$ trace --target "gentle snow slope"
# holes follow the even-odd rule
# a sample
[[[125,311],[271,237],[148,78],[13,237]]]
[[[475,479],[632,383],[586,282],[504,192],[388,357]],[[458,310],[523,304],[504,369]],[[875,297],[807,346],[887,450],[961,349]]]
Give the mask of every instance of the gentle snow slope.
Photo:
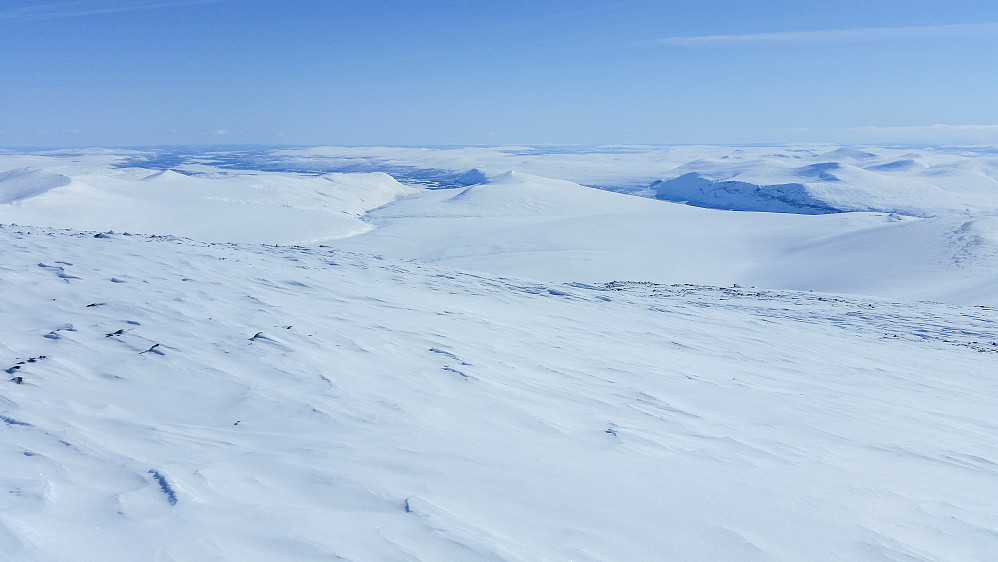
[[[109,170],[96,166],[86,173],[78,173],[58,184],[52,178],[46,188],[19,196],[12,205],[0,205],[0,222],[187,236],[213,242],[240,241],[258,243],[312,243],[356,234],[370,228],[358,218],[369,210],[417,191],[399,183],[385,173],[357,174],[328,174],[317,177],[261,172],[201,176],[191,177],[172,171],[155,172],[143,169]],[[0,175],[0,199],[4,194],[6,181]],[[48,172],[34,171],[35,175]]]
[[[335,247],[433,262],[459,268],[562,282],[575,281],[640,280],[675,283],[737,284],[774,288],[844,292],[908,298],[925,298],[970,304],[998,304],[998,217],[943,216],[924,220],[873,213],[846,213],[815,216],[721,211],[665,203],[587,188],[574,183],[509,172],[486,184],[460,189],[427,191],[382,207],[366,217],[377,228],[356,237],[335,241]]]
[[[70,183],[70,178],[64,175],[30,168],[19,168],[0,172],[0,204],[10,203],[39,195],[54,188]]]
[[[355,559],[652,560],[671,559],[776,560],[989,559],[998,549],[998,446],[997,311],[805,293],[625,284],[593,287],[531,283],[319,248],[207,245],[178,239],[82,233],[0,226],[0,364],[13,379],[0,385],[0,558],[16,560],[302,560]]]

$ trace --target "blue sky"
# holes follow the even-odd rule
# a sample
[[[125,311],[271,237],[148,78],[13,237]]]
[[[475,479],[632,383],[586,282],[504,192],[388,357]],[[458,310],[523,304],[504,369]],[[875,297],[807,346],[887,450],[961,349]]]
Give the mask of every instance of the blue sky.
[[[4,0],[0,5],[0,146],[130,146],[179,144],[388,145],[843,142],[848,143],[998,144],[998,1],[982,1],[641,1],[508,1],[168,0]]]

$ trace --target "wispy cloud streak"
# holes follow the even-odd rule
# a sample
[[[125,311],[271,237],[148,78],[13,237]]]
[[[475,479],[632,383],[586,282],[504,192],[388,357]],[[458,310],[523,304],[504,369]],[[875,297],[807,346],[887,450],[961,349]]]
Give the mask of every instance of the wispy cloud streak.
[[[899,126],[864,126],[823,129],[802,127],[790,129],[772,129],[764,132],[781,142],[830,142],[870,144],[889,144],[893,143],[935,145],[987,145],[994,146],[998,145],[998,124],[958,125],[935,124],[933,125]]]
[[[109,14],[134,11],[212,4],[232,0],[168,0],[154,1],[128,0],[112,0],[94,1],[75,1],[53,2],[15,8],[0,9],[0,21],[26,21],[65,18]]]
[[[847,29],[839,30],[798,31],[748,34],[681,37],[670,37],[659,39],[657,43],[679,47],[696,48],[725,48],[790,46],[870,43],[998,36],[998,23],[981,23],[928,26]]]

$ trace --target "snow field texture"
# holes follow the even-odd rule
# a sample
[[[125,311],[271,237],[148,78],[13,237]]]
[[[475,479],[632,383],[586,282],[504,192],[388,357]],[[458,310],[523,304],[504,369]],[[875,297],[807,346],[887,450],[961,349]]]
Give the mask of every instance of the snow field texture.
[[[995,497],[996,332],[993,309],[931,305],[920,309],[880,299],[654,284],[546,285],[473,275],[425,265],[314,248],[208,245],[180,239],[113,235],[103,239],[72,232],[4,226],[2,275],[4,323],[0,352],[11,363],[44,356],[15,370],[24,380],[3,390],[2,540],[3,555],[17,559],[304,559],[353,558],[436,559],[882,558],[977,559],[998,548]]]
[[[101,150],[0,154],[0,553],[0,560],[692,560],[989,560],[998,549],[998,308],[998,193],[993,150],[667,147],[413,149],[326,147],[239,154]],[[720,194],[729,211],[652,200],[681,198],[661,185],[685,175],[702,194]]]

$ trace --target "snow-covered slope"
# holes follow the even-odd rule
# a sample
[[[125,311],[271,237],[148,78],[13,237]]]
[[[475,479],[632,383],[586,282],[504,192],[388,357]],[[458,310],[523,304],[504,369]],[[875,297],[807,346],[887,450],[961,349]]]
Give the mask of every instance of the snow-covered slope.
[[[403,185],[384,173],[303,173],[232,170],[198,160],[160,170],[127,166],[129,155],[90,150],[80,154],[0,155],[0,178],[0,191],[9,202],[0,206],[0,222],[184,236],[206,241],[295,244],[334,243],[341,249],[427,261],[475,271],[560,282],[618,279],[843,292],[968,304],[998,304],[998,214],[989,207],[995,200],[993,161],[985,156],[922,153],[880,154],[852,150],[763,152],[759,149],[731,150],[732,154],[692,160],[673,171],[680,176],[656,185],[686,185],[682,199],[709,198],[712,206],[765,209],[782,213],[719,212],[597,190],[571,182],[516,172],[495,173],[467,172],[455,181],[461,188],[426,190]],[[880,184],[876,178],[889,173],[864,170],[894,156],[935,177],[931,186],[899,180]],[[834,213],[804,217],[848,207],[902,207],[906,200],[928,218],[920,219],[884,213]],[[537,168],[547,163],[552,169],[589,154],[549,155],[550,162],[524,149],[523,165]],[[601,156],[618,166],[627,157],[640,163],[650,155],[635,151]],[[424,160],[448,151],[426,150],[419,153]],[[691,157],[690,148],[672,156]],[[971,174],[984,179],[964,183]]]
[[[846,211],[881,211],[920,216],[972,212],[997,213],[998,209],[998,158],[948,154],[926,156],[918,153],[897,154],[883,149],[884,156],[840,150],[818,155],[794,158],[776,158],[770,155],[729,159],[699,159],[682,166],[673,172],[681,175],[651,184],[648,189],[655,198],[689,203],[712,208],[804,213]]]
[[[0,222],[185,236],[213,242],[239,241],[258,243],[313,243],[356,234],[370,228],[359,218],[366,212],[417,190],[399,183],[385,173],[351,174],[328,173],[318,177],[266,172],[226,173],[218,169],[192,176],[169,170],[159,172],[138,168],[116,169],[96,163],[86,167],[78,163],[71,177],[53,171],[17,169],[0,174],[0,203]]]
[[[438,149],[371,147],[326,147],[269,151],[259,156],[259,162],[308,169],[335,169],[363,162],[371,166],[451,170],[455,179],[462,172],[474,167],[491,178],[510,169],[530,174],[561,179],[617,191],[714,208],[775,212],[880,211],[925,216],[968,212],[998,214],[998,150],[993,147],[963,148],[913,148],[802,146],[754,147],[685,146],[526,147],[522,146]]]
[[[988,559],[998,548],[998,449],[993,438],[998,428],[998,321],[996,309],[892,302],[882,299],[685,285],[537,283],[318,247],[306,248],[197,243],[177,238],[95,234],[0,226],[0,364],[9,379],[0,384],[0,558],[15,560],[566,560],[647,560]],[[448,210],[496,205],[488,189],[472,189]],[[518,200],[534,220],[558,210],[523,197]]]
[[[510,148],[441,149],[366,148],[165,154],[158,151],[0,152],[0,370],[0,560],[643,560],[988,559],[998,548],[998,451],[994,439],[998,424],[998,220],[994,152],[838,148],[612,147],[582,152]],[[585,187],[576,181],[649,196],[682,176],[704,197],[724,185],[731,209],[766,203],[780,213],[706,209]],[[419,185],[455,188],[417,190],[376,169],[403,169]],[[806,214],[829,209],[904,211]],[[366,173],[337,173],[337,165]]]
[[[37,196],[52,189],[65,185],[70,182],[70,178],[64,175],[30,168],[20,168],[0,172],[0,204],[5,204]]]
[[[880,213],[846,213],[815,216],[744,212],[736,213],[678,205],[587,188],[570,182],[508,172],[489,183],[465,188],[424,192],[375,210],[367,218],[376,228],[364,234],[333,243],[339,248],[443,264],[458,268],[560,282],[624,279],[673,283],[697,283],[843,292],[977,304],[998,304],[998,217],[957,215],[918,219]]]

